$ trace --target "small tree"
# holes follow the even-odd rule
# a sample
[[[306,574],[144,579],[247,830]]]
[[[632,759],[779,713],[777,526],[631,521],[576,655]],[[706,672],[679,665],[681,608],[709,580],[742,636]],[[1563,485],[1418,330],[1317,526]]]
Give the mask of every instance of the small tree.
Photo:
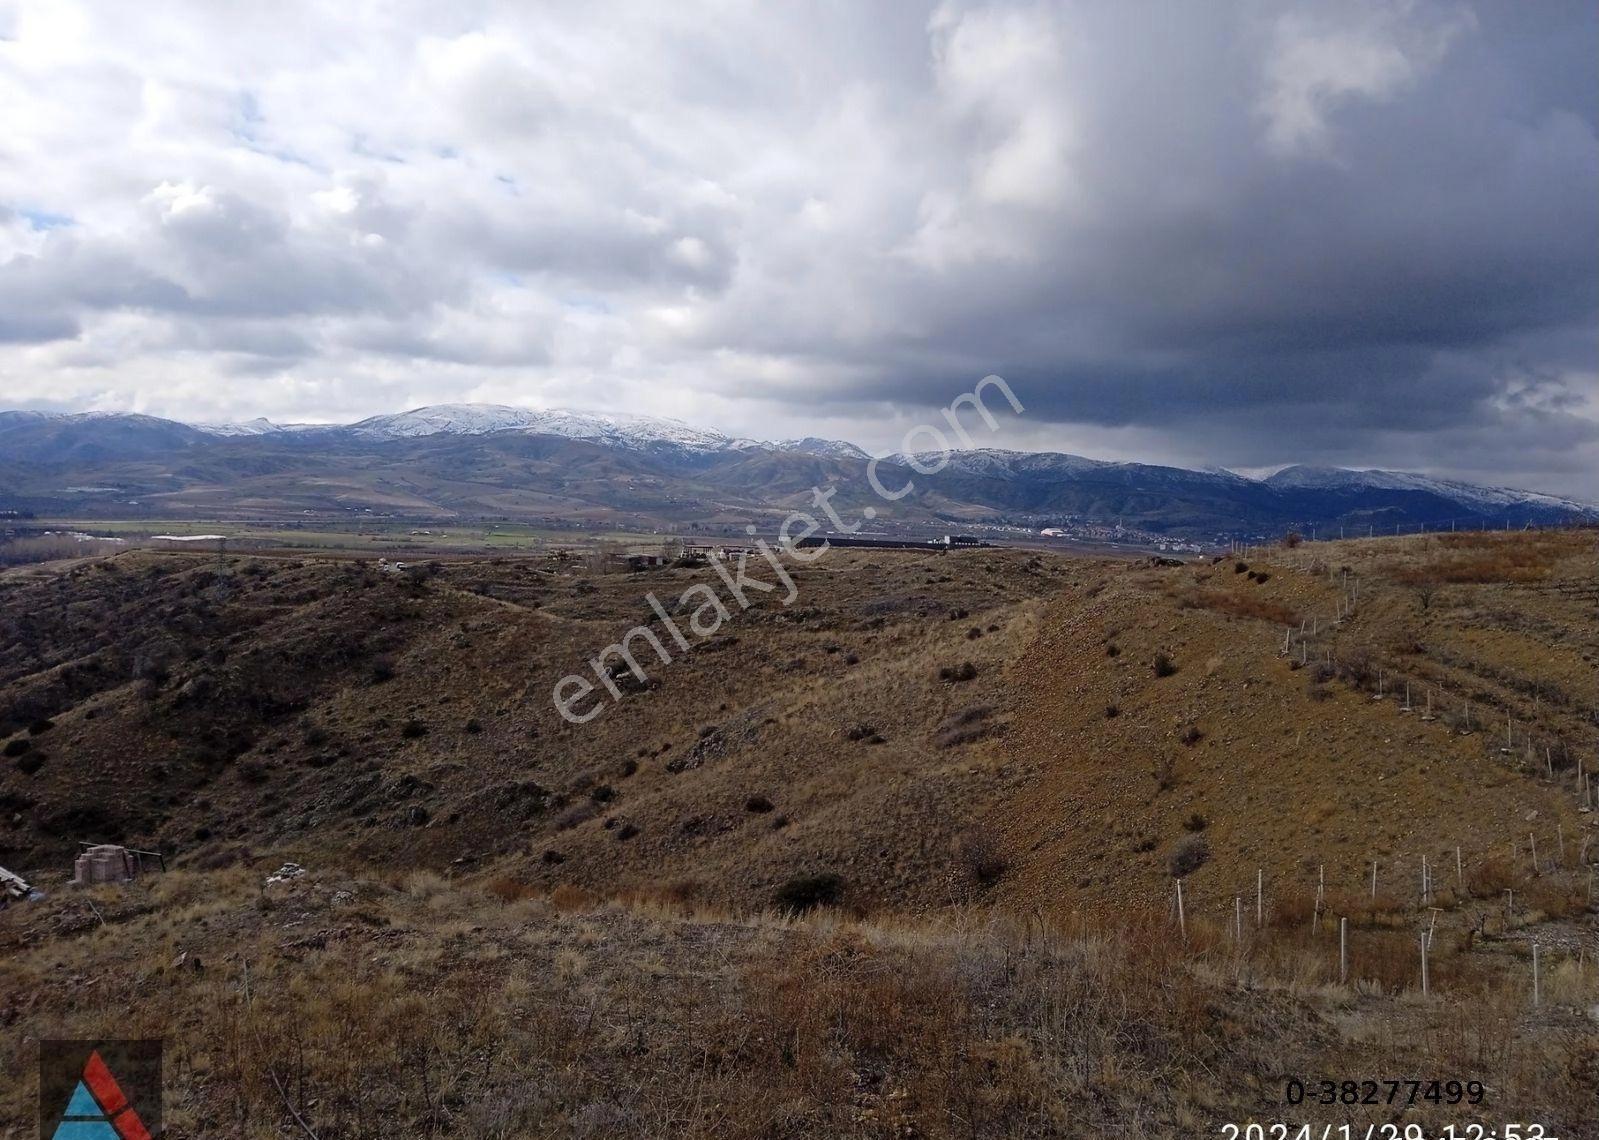
[[[1184,878],[1200,868],[1210,858],[1210,849],[1208,841],[1201,834],[1189,834],[1180,839],[1174,848],[1169,860],[1169,870],[1173,877]]]

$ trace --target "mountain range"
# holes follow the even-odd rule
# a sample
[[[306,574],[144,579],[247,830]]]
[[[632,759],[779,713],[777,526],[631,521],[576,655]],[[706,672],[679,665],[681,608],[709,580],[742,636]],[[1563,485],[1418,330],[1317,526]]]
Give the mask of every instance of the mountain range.
[[[836,505],[879,507],[881,527],[1119,525],[1152,534],[1201,539],[1276,534],[1289,527],[1387,531],[1444,525],[1496,526],[1599,520],[1599,507],[1533,491],[1477,485],[1411,473],[1292,465],[1259,479],[1228,471],[1103,461],[1059,453],[980,449],[940,455],[889,456],[877,461],[877,479],[888,488],[915,487],[890,505],[870,489],[868,452],[849,442],[811,437],[771,442],[737,438],[672,419],[628,414],[459,404],[425,407],[348,424],[186,423],[137,414],[0,411],[0,509],[69,517],[266,517],[357,511],[416,519],[498,519],[556,524],[719,529],[771,521],[810,504],[813,487],[837,486]]]

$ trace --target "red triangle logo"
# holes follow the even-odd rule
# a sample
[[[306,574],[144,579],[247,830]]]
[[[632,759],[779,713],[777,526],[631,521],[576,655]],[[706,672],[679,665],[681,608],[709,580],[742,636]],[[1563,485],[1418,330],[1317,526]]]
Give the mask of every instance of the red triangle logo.
[[[84,1067],[83,1080],[111,1123],[121,1140],[153,1140],[97,1050],[92,1052]]]

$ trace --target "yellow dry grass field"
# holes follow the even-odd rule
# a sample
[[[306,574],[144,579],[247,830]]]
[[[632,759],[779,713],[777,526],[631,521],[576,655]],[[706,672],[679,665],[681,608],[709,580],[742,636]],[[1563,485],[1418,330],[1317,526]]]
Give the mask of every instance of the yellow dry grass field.
[[[1599,564],[1593,531],[1320,542],[1180,565],[1006,551],[831,551],[767,594],[680,653],[648,595],[686,628],[695,583],[727,589],[706,565],[614,574],[542,558],[462,559],[404,568],[303,554],[226,558],[133,552],[0,582],[0,861],[49,893],[0,912],[0,1027],[7,1070],[25,1075],[0,1091],[0,1138],[31,1136],[33,1041],[119,1032],[166,1038],[170,1136],[1184,1137],[1217,1133],[1221,1122],[1334,1119],[1283,1103],[1288,1079],[1483,1081],[1485,1103],[1338,1106],[1351,1124],[1541,1121],[1552,1136],[1589,1137],[1599,1116],[1599,934],[1590,878],[1599,853],[1591,777],[1599,767]],[[568,673],[602,685],[588,660],[639,625],[659,635],[671,662],[636,644],[646,675],[587,698],[588,723],[563,720],[550,693]],[[80,840],[162,850],[172,870],[85,892],[64,883]],[[286,861],[310,868],[290,883],[264,883]]]

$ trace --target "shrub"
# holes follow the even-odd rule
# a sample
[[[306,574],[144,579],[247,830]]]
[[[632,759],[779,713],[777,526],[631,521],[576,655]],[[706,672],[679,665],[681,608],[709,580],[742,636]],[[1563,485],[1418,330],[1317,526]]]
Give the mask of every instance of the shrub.
[[[1249,570],[1249,567],[1247,563],[1240,561],[1235,564],[1234,571],[1236,573],[1243,573]]]
[[[988,706],[972,706],[949,716],[938,727],[935,737],[936,744],[942,748],[955,747],[975,742],[1002,731],[1005,726],[986,723],[994,710]]]
[[[370,675],[373,683],[383,683],[392,679],[395,672],[395,665],[393,659],[384,655],[373,658],[370,664]]]
[[[1196,724],[1189,723],[1180,731],[1179,738],[1184,745],[1192,746],[1198,743],[1203,737],[1203,733]]]
[[[1116,704],[1112,703],[1105,706],[1105,718],[1110,719],[1117,718],[1120,714],[1120,707]]]
[[[47,718],[42,718],[35,721],[28,726],[28,730],[29,734],[35,736],[43,734],[49,731],[55,727],[54,722]]]
[[[1204,865],[1210,857],[1210,850],[1208,842],[1202,835],[1191,834],[1180,839],[1173,849],[1169,862],[1169,869],[1172,876],[1178,878],[1186,877]]]
[[[752,795],[745,801],[745,809],[749,812],[759,814],[771,812],[774,806],[768,798],[762,795]]]
[[[425,723],[415,717],[405,720],[401,728],[401,736],[406,739],[416,739],[427,735],[428,729]]]
[[[463,729],[469,734],[475,735],[479,734],[484,730],[481,722],[474,718],[468,720]]]
[[[1361,646],[1343,652],[1337,663],[1338,673],[1350,684],[1358,688],[1370,687],[1377,677],[1377,669],[1374,663],[1374,656],[1370,648]]]
[[[791,914],[799,914],[824,906],[836,905],[842,897],[845,885],[842,877],[835,873],[827,873],[792,877],[774,892],[774,904],[779,911]]]
[[[16,767],[24,775],[32,776],[42,768],[46,760],[44,753],[32,752],[17,760]]]
[[[486,884],[484,889],[487,894],[507,904],[533,897],[539,893],[537,889],[510,876],[498,876]]]
[[[1193,833],[1197,833],[1205,830],[1208,826],[1208,818],[1201,813],[1195,812],[1185,820],[1183,825],[1186,830]]]
[[[612,802],[616,796],[615,790],[609,784],[601,784],[592,788],[589,793],[590,798],[593,802],[602,804]]]
[[[319,723],[307,717],[301,726],[301,733],[303,744],[312,747],[320,747],[328,742],[330,735],[327,729]]]
[[[976,678],[978,671],[975,665],[968,660],[957,666],[944,666],[939,669],[939,679],[945,683],[959,683],[969,681]]]
[[[873,725],[865,721],[852,726],[846,731],[846,737],[851,741],[863,741],[878,742],[882,739]]]
[[[592,800],[585,800],[573,804],[557,815],[553,823],[555,830],[560,831],[569,830],[596,817],[599,813],[599,808]]]
[[[1291,529],[1285,534],[1284,541],[1284,545],[1291,549],[1295,548],[1302,544],[1303,540],[1302,536],[1297,529]]]
[[[549,902],[552,909],[559,913],[565,913],[590,909],[595,905],[596,900],[593,894],[583,888],[568,884],[561,884],[551,893]]]
[[[7,758],[14,758],[29,752],[33,747],[32,741],[26,738],[19,737],[8,742],[3,749],[3,755]]]
[[[958,861],[964,872],[975,885],[985,888],[992,886],[1002,878],[1009,866],[997,840],[991,832],[981,828],[972,828],[956,836],[955,849]]]
[[[625,823],[616,831],[616,837],[618,841],[627,841],[637,836],[640,832],[639,827],[631,823]]]
[[[1177,672],[1178,668],[1167,653],[1156,653],[1153,663],[1153,670],[1156,677],[1161,678],[1170,677]]]
[[[1119,656],[1120,652],[1119,647],[1114,642],[1106,645],[1106,656],[1112,658]]]
[[[1182,593],[1176,598],[1180,607],[1186,609],[1207,609],[1236,617],[1267,621],[1280,625],[1295,625],[1299,619],[1292,607],[1271,599],[1229,590],[1206,590],[1195,588]]]

